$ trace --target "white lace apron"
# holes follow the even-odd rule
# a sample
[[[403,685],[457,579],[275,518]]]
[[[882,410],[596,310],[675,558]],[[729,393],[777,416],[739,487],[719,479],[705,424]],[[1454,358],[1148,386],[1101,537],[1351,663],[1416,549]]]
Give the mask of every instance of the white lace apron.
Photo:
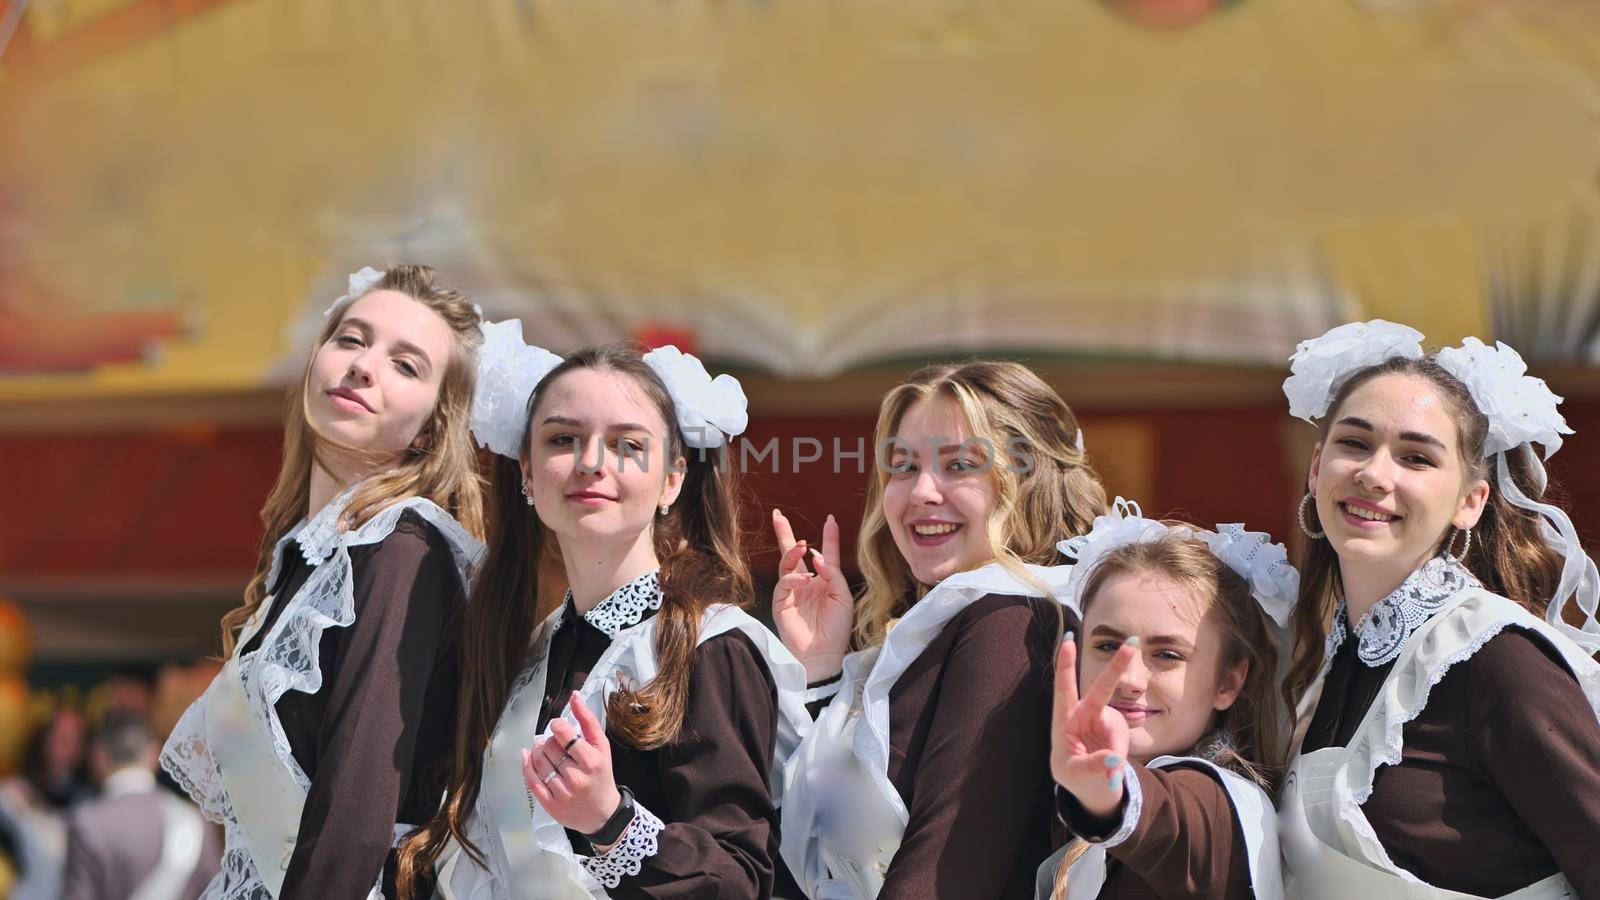
[[[1347,746],[1326,748],[1296,756],[1279,795],[1279,823],[1288,894],[1294,900],[1328,900],[1357,897],[1367,900],[1452,900],[1474,896],[1428,885],[1390,859],[1360,807],[1370,796],[1377,767],[1400,762],[1404,727],[1424,710],[1431,690],[1452,666],[1469,658],[1508,626],[1534,632],[1558,651],[1600,717],[1600,666],[1561,633],[1509,600],[1472,586],[1451,596],[1444,609],[1419,627],[1407,638],[1381,690]],[[1503,897],[1507,900],[1548,900],[1577,896],[1565,878],[1559,873]],[[1301,719],[1308,719],[1321,690],[1318,684],[1302,704]]]
[[[293,540],[313,572],[284,608],[255,651],[242,653],[272,607],[273,598],[265,599],[237,639],[235,651],[203,695],[185,711],[162,750],[161,765],[180,784],[208,818],[224,827],[224,849],[221,870],[206,888],[204,900],[267,900],[278,897],[295,844],[310,780],[295,759],[274,706],[289,689],[315,695],[324,680],[319,664],[321,635],[330,627],[348,627],[356,620],[350,548],[377,543],[390,536],[403,512],[413,511],[436,528],[450,545],[464,588],[481,557],[483,547],[448,513],[423,497],[394,503],[351,532],[339,532],[339,519],[355,489],[349,489],[279,541],[274,550],[267,584],[277,581],[285,546]],[[396,824],[396,840],[414,826]],[[382,897],[376,877],[370,897]]]
[[[953,575],[934,587],[896,623],[882,645],[847,655],[838,691],[789,762],[782,813],[781,852],[797,882],[812,900],[869,900],[877,895],[909,821],[909,812],[889,777],[889,694],[897,679],[959,612],[988,594],[1042,597],[1040,590],[996,562],[972,571]],[[1056,597],[1065,596],[1069,566],[1028,566],[1026,570]]]
[[[536,632],[533,665],[519,676],[484,755],[480,789],[474,813],[467,826],[468,837],[487,857],[489,867],[480,866],[452,840],[440,856],[438,896],[447,900],[582,900],[607,897],[604,886],[581,864],[561,824],[533,800],[522,775],[520,751],[551,735],[551,721],[542,732],[535,732],[546,687],[548,651],[565,606],[551,615]],[[775,802],[781,802],[781,775],[785,762],[811,725],[804,704],[805,676],[803,667],[767,628],[738,607],[718,604],[706,609],[699,625],[698,644],[733,630],[741,631],[760,652],[777,687],[778,729],[771,786]],[[621,680],[644,685],[656,676],[656,616],[618,631],[577,693],[604,726],[606,699]],[[577,728],[570,702],[560,714]]]
[[[1153,769],[1169,768],[1181,764],[1201,764],[1216,774],[1224,787],[1244,839],[1253,892],[1257,900],[1282,900],[1284,894],[1278,842],[1276,814],[1271,799],[1261,787],[1254,782],[1207,760],[1196,757],[1161,756],[1152,760],[1145,767]],[[1066,900],[1094,900],[1103,889],[1107,873],[1107,848],[1093,843],[1072,865],[1069,871]],[[1050,900],[1057,869],[1067,853],[1076,842],[1070,842],[1039,866],[1036,900]]]

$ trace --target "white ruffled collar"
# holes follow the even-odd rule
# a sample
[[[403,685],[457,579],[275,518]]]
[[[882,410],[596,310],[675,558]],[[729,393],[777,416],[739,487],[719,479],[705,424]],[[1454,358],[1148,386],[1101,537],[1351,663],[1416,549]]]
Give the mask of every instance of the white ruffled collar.
[[[1465,588],[1481,586],[1478,580],[1461,564],[1442,555],[1431,558],[1411,574],[1392,592],[1369,609],[1356,626],[1358,640],[1357,655],[1361,662],[1370,667],[1385,665],[1397,658],[1407,639],[1445,606],[1450,598]],[[1324,671],[1331,665],[1333,655],[1348,637],[1346,602],[1341,598],[1336,610],[1326,645]]]
[[[308,565],[316,566],[327,560],[337,548],[341,537],[340,521],[360,483],[347,488],[291,533]]]
[[[646,573],[623,585],[582,616],[583,620],[612,639],[622,630],[637,624],[644,619],[646,612],[660,609],[663,599],[659,583],[659,568]],[[572,608],[572,595],[569,588],[564,599],[564,611]],[[564,612],[563,620],[569,615]]]

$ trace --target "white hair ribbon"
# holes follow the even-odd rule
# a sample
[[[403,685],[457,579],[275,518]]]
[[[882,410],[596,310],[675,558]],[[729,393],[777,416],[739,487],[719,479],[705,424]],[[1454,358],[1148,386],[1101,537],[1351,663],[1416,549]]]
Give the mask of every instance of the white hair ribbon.
[[[484,338],[477,357],[477,381],[471,410],[471,430],[479,445],[503,456],[518,459],[527,426],[530,400],[539,382],[561,361],[561,357],[545,349],[524,343],[521,320],[511,319],[496,323],[485,321],[480,325]]]
[[[1527,365],[1518,352],[1501,341],[1491,348],[1476,338],[1468,336],[1460,347],[1441,349],[1435,358],[1439,365],[1463,383],[1489,424],[1483,454],[1496,457],[1496,486],[1509,502],[1538,516],[1542,538],[1564,558],[1560,580],[1547,608],[1547,621],[1590,653],[1600,652],[1600,572],[1582,546],[1570,517],[1560,508],[1527,496],[1511,476],[1507,456],[1521,449],[1525,454],[1538,496],[1544,493],[1548,476],[1532,444],[1542,444],[1546,460],[1561,448],[1564,436],[1574,433],[1557,410],[1563,399],[1549,390],[1544,380],[1527,375]],[[1575,628],[1564,621],[1563,612],[1569,600],[1576,602],[1584,617],[1581,627]]]
[[[1325,416],[1334,396],[1347,378],[1356,371],[1380,364],[1394,357],[1421,359],[1424,355],[1421,344],[1423,335],[1415,329],[1380,319],[1351,323],[1334,328],[1316,338],[1300,342],[1291,358],[1291,375],[1283,382],[1283,389],[1289,401],[1291,415],[1312,422]]]
[[[1286,549],[1264,532],[1249,531],[1240,523],[1219,524],[1216,531],[1186,525],[1168,526],[1160,521],[1144,518],[1137,503],[1117,497],[1110,512],[1096,518],[1089,532],[1057,543],[1058,551],[1075,562],[1066,591],[1068,604],[1081,611],[1083,599],[1082,592],[1096,564],[1113,549],[1133,543],[1152,543],[1170,535],[1198,539],[1221,561],[1246,581],[1253,597],[1263,610],[1280,628],[1287,627],[1290,613],[1298,597],[1299,574],[1288,561]]]
[[[699,359],[670,344],[643,353],[643,361],[660,377],[673,401],[678,425],[688,445],[698,449],[721,448],[728,439],[742,433],[748,425],[747,399],[738,380],[730,375],[722,374],[713,379]]]
[[[372,290],[386,275],[385,271],[368,266],[348,276],[346,293],[337,298],[324,312],[324,318],[331,318],[342,306],[363,296]]]

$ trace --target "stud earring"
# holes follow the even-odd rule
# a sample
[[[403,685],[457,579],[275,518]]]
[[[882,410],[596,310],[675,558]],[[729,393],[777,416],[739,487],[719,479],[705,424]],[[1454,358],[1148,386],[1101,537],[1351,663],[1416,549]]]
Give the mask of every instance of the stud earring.
[[[670,504],[664,503],[659,506],[659,514],[662,516],[666,516],[669,512]]]

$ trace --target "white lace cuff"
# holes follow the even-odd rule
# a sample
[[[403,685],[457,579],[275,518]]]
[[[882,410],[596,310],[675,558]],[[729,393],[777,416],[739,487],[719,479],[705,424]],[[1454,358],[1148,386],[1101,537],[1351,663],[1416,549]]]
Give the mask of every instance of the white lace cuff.
[[[580,858],[582,867],[608,890],[617,887],[624,876],[638,875],[644,860],[656,854],[659,850],[657,837],[666,825],[660,819],[636,802],[634,817],[621,836],[607,853],[597,856]]]
[[[834,696],[840,689],[843,680],[842,676],[835,676],[832,680],[807,687],[805,691],[804,702],[808,705]]]
[[[1123,782],[1126,795],[1121,823],[1117,830],[1098,845],[1108,849],[1119,845],[1131,837],[1142,813],[1143,798],[1141,784],[1132,764],[1125,762],[1123,768]]]

